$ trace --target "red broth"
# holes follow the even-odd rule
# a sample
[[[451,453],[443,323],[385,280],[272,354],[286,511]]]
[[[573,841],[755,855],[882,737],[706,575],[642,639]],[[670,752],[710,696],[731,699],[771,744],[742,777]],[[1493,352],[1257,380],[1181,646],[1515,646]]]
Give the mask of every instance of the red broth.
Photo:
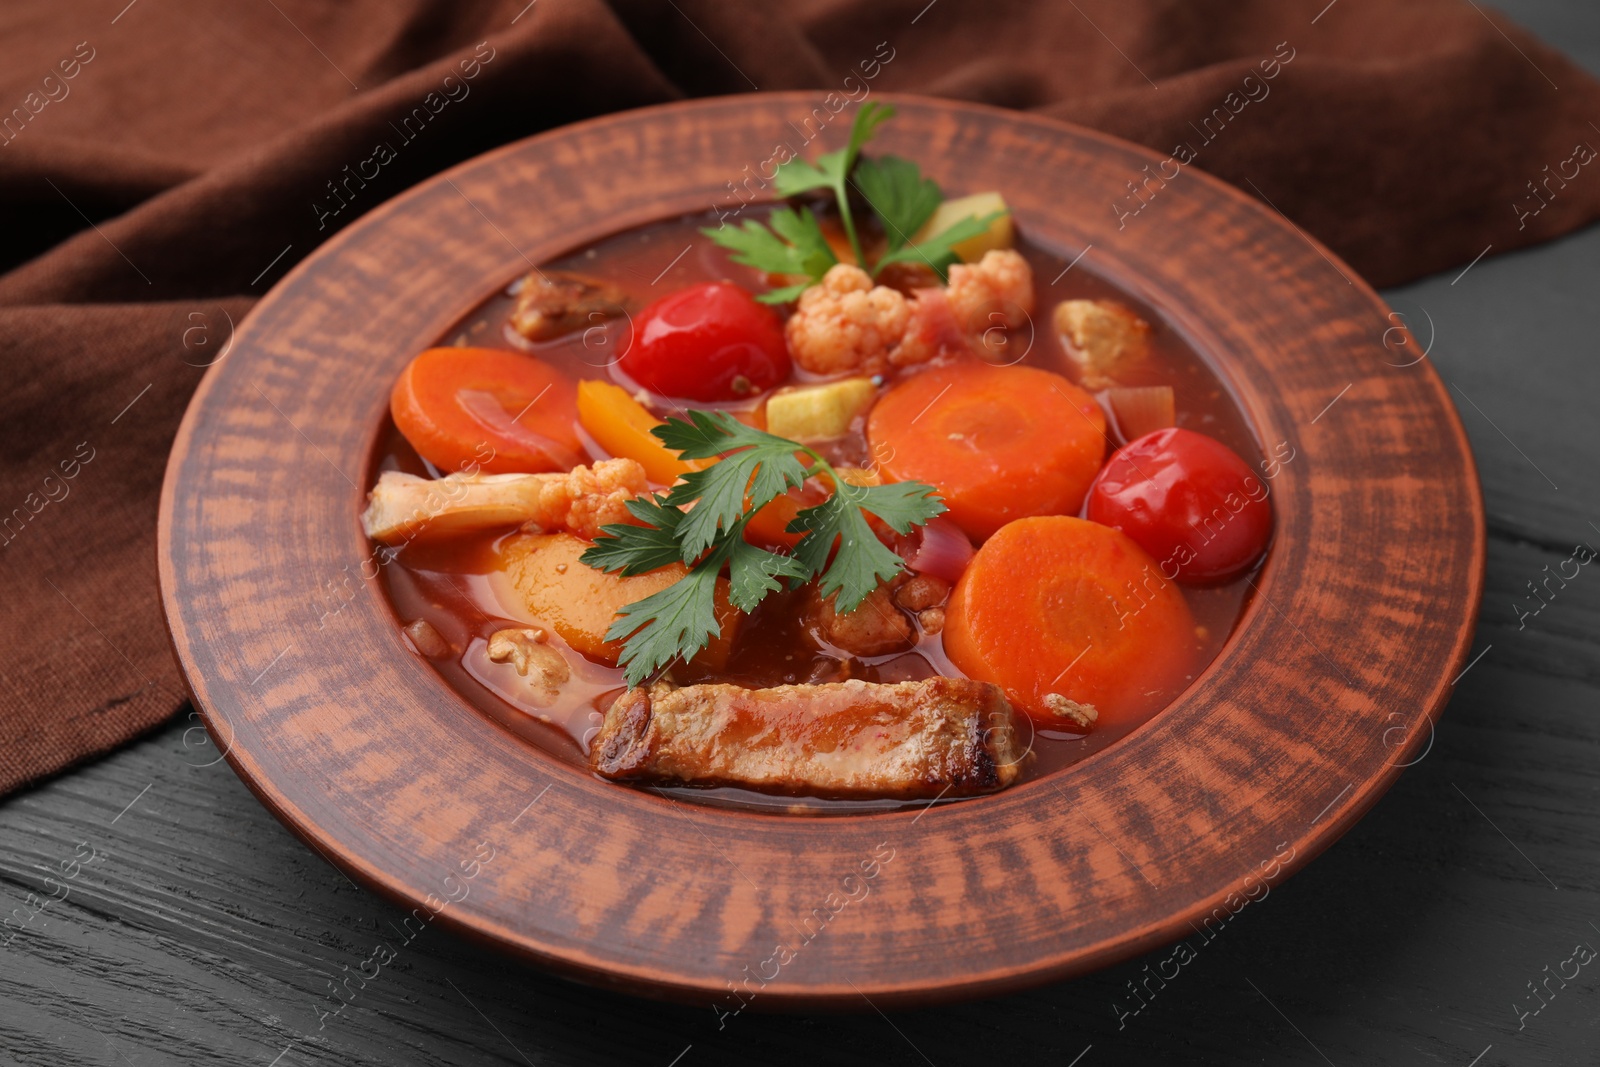
[[[495,592],[495,544],[511,530],[439,544],[412,544],[383,569],[385,586],[401,625],[425,618],[453,648],[451,656],[429,662],[476,710],[529,743],[579,768],[587,769],[587,747],[608,705],[623,689],[622,672],[566,652],[573,674],[555,707],[541,709],[518,703],[514,670],[487,660],[486,640],[496,629],[533,622]],[[1051,311],[1060,300],[1114,298],[1136,309],[1152,326],[1153,358],[1123,385],[1172,385],[1176,395],[1177,424],[1218,438],[1259,470],[1262,452],[1226,389],[1194,351],[1149,308],[1081,268],[1065,271],[1070,260],[1020,238],[1017,248],[1032,265],[1037,296],[1036,329],[1013,331],[1006,344],[1022,346],[1022,358],[1002,352],[1003,359],[1072,376],[1067,358],[1049,323]],[[922,635],[913,650],[886,656],[861,657],[813,644],[802,632],[795,592],[770,595],[743,623],[734,655],[715,679],[755,687],[855,677],[886,682],[962,673],[948,663],[938,635]],[[730,262],[726,253],[698,232],[716,219],[709,213],[657,223],[616,235],[543,266],[607,279],[629,293],[635,308],[697,281],[728,279],[760,293],[764,281],[754,270]],[[513,349],[534,354],[577,378],[614,379],[611,367],[630,341],[631,323],[618,319],[548,342],[533,344],[512,332],[507,322],[516,285],[487,299],[441,338],[440,344]],[[681,799],[769,811],[832,814],[896,809],[920,802],[775,796],[738,788],[660,788]],[[1082,760],[1138,728],[1179,694],[1152,692],[1150,715],[1084,735],[1052,730],[1033,731],[1029,777],[1046,774]],[[1210,588],[1180,587],[1194,615],[1202,653],[1196,675],[1218,654],[1247,603],[1250,575]],[[395,469],[432,477],[440,476],[388,423],[369,483],[383,470]],[[673,676],[683,685],[712,679],[701,672],[675,667]],[[1023,730],[1035,730],[1025,716],[1019,716]],[[592,458],[607,456],[590,442]]]

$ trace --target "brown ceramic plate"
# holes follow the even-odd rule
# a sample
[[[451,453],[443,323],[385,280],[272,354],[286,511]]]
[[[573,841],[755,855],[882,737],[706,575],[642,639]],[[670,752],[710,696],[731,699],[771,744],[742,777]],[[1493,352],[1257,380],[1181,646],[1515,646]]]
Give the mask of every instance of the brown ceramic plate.
[[[603,782],[517,738],[475,711],[403,643],[357,520],[391,384],[406,361],[485,297],[535,264],[629,227],[722,203],[824,104],[820,94],[768,94],[692,102],[612,116],[514,144],[464,164],[368,214],[303,262],[256,306],[195,396],[174,447],[163,493],[159,551],[164,604],[176,649],[213,736],[241,777],[282,821],[347,873],[416,914],[587,980],[735,1009],[756,990],[756,1006],[862,1006],[988,995],[1087,971],[1186,935],[1295,871],[1343,833],[1425,749],[1468,649],[1481,590],[1484,516],[1473,461],[1445,388],[1388,309],[1352,271],[1267,206],[1189,166],[1137,217],[1114,211],[1157,155],[1067,124],[974,106],[906,97],[872,147],[915,158],[950,191],[1002,190],[1025,234],[1157,309],[1227,384],[1265,451],[1285,441],[1295,454],[1275,481],[1277,540],[1231,642],[1187,692],[1146,726],[1081,763],[991,797],[916,811],[819,819],[710,809]],[[819,140],[837,148],[849,124],[833,121]]]

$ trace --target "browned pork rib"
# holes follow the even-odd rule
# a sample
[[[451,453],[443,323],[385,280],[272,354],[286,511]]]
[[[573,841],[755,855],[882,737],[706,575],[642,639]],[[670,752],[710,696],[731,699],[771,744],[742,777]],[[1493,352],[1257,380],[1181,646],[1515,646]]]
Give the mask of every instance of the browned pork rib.
[[[1020,775],[1027,732],[998,687],[970,679],[935,678],[889,684],[860,681],[750,689],[722,683],[629,690],[610,707],[591,751],[591,765],[602,777],[700,785],[734,785],[771,792],[849,797],[927,798],[988,793],[1005,788]]]

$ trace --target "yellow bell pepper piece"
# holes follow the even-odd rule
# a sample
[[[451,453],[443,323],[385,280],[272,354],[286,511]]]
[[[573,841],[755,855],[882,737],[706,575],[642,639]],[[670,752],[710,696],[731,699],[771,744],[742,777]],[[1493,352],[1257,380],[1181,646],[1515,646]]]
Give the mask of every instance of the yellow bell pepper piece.
[[[985,192],[942,202],[933,214],[913,238],[913,243],[919,243],[966,218],[980,218],[995,212],[1004,213],[991,222],[985,231],[954,246],[954,250],[964,262],[972,263],[980,260],[987,251],[1010,248],[1014,246],[1014,222],[1009,207],[998,192]]]
[[[578,383],[577,402],[580,424],[598,444],[613,456],[633,459],[639,462],[652,482],[670,486],[686,473],[703,465],[684,461],[652,435],[651,430],[663,423],[622,388],[614,384],[595,380],[583,380]]]

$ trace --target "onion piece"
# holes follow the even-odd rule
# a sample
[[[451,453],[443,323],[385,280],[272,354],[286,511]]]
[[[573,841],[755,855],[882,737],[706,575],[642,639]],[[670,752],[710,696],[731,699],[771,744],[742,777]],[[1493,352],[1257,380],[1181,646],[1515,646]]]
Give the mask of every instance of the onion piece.
[[[1104,391],[1103,398],[1124,445],[1155,430],[1172,427],[1176,425],[1175,394],[1170,385],[1139,387],[1114,387]]]
[[[959,579],[974,555],[974,549],[966,534],[951,520],[941,516],[932,519],[920,528],[918,540],[906,558],[909,569],[915,573],[939,578],[953,585]]]

